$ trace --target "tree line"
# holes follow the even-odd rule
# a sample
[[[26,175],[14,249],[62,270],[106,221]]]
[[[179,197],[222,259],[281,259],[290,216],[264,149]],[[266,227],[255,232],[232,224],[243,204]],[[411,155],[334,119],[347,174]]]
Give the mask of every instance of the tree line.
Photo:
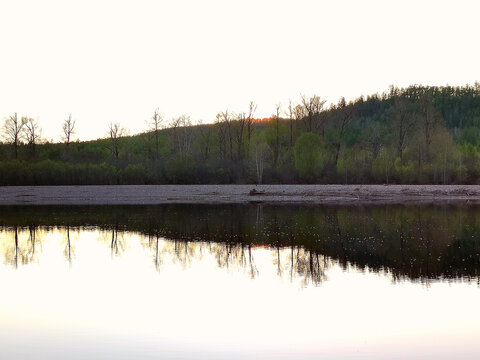
[[[473,86],[451,87],[411,86],[407,88],[392,87],[386,92],[356,99],[348,102],[343,98],[328,107],[320,96],[302,96],[299,103],[277,104],[271,117],[264,119],[255,118],[256,106],[252,101],[242,112],[220,111],[212,124],[193,123],[189,115],[182,115],[166,121],[158,109],[153,112],[144,133],[127,137],[128,131],[118,123],[109,123],[107,138],[91,141],[73,141],[76,124],[71,115],[62,123],[62,143],[43,142],[38,121],[14,114],[5,119],[3,135],[4,143],[0,144],[0,185],[51,184],[101,184],[274,183],[428,183],[436,184],[477,183],[480,175],[480,85],[476,82]]]

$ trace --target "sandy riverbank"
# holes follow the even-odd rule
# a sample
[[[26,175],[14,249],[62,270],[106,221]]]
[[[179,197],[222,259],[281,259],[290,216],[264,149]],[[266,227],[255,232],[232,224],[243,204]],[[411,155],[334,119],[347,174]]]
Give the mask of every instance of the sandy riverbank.
[[[50,186],[0,187],[0,205],[111,205],[144,204],[193,203],[217,204],[224,203],[253,203],[257,202],[272,203],[338,204],[404,203],[419,202],[459,202],[480,203],[480,186],[452,185],[336,185],[181,185],[126,185],[124,186]]]

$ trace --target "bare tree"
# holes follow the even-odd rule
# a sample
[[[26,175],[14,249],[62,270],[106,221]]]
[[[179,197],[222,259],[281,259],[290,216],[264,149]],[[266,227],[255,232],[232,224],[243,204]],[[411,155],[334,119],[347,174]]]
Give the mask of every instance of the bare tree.
[[[191,147],[191,137],[192,133],[190,128],[192,124],[192,123],[191,119],[189,115],[184,114],[179,117],[180,121],[180,127],[181,125],[180,131],[180,141],[181,149],[182,153],[186,154],[190,153]]]
[[[36,145],[41,139],[41,130],[38,124],[33,118],[23,117],[22,118],[22,122],[24,122],[23,132],[26,140],[31,150],[33,156],[35,156],[36,152]]]
[[[263,142],[258,142],[255,147],[255,161],[257,177],[257,182],[258,184],[262,184],[263,180],[263,175],[264,169],[265,159],[267,152],[267,147],[265,143]]]
[[[246,151],[248,155],[249,152],[249,148],[251,140],[251,138],[253,130],[253,121],[254,121],[253,117],[255,112],[257,108],[257,106],[252,100],[249,105],[249,109],[247,119],[247,147]]]
[[[155,139],[155,156],[158,160],[159,154],[159,133],[163,126],[163,119],[159,112],[159,108],[156,108],[149,122],[148,121],[149,129],[149,130],[153,132],[153,135]]]
[[[374,160],[379,156],[380,152],[384,146],[385,142],[386,130],[386,125],[376,122],[371,125],[371,131],[368,132],[364,141],[366,146],[368,150],[369,149],[372,154],[373,160]]]
[[[215,124],[216,128],[217,126],[218,132],[218,145],[220,156],[221,159],[225,159],[226,155],[226,136],[227,138],[226,132],[226,128],[225,124],[222,120],[222,115],[223,114],[219,113],[216,115]]]
[[[295,109],[293,105],[292,100],[289,100],[289,103],[287,111],[287,115],[289,119],[289,141],[290,149],[294,148],[293,147],[293,124],[295,117]]]
[[[209,156],[212,137],[212,126],[210,125],[204,125],[202,121],[203,120],[197,120],[197,125],[201,140],[203,148],[203,154],[204,160],[207,160]]]
[[[247,113],[240,113],[237,115],[237,119],[233,128],[235,135],[237,146],[237,160],[242,160],[242,159],[243,137],[245,132],[245,128],[248,123],[248,118],[246,114]]]
[[[278,162],[279,153],[280,147],[280,121],[281,103],[276,104],[276,112],[274,116],[273,117],[275,133],[275,139],[273,155],[274,155],[273,162],[273,168],[276,169]]]
[[[431,91],[427,91],[420,96],[420,111],[419,118],[421,126],[421,132],[423,133],[425,149],[425,154],[427,162],[431,156],[430,151],[430,147],[432,140],[433,134],[437,127],[441,121],[441,116],[435,108],[433,104],[433,95]]]
[[[180,145],[180,139],[179,141],[180,135],[178,134],[181,120],[178,116],[177,118],[172,118],[172,119],[168,125],[172,130],[172,152],[175,153],[179,151]]]
[[[304,95],[302,95],[301,98],[304,115],[303,118],[305,126],[307,132],[313,132],[317,131],[317,123],[320,119],[319,117],[321,113],[326,102],[326,100],[322,100],[319,96],[315,95],[311,97],[307,97]],[[324,128],[322,123],[321,133],[323,137]]]
[[[4,133],[6,141],[12,144],[14,148],[15,159],[19,158],[18,157],[18,147],[20,146],[22,139],[22,130],[25,125],[25,118],[18,119],[17,113],[13,113],[15,114],[10,116],[5,120],[4,127]]]
[[[334,164],[337,165],[339,155],[343,136],[347,127],[353,118],[354,112],[354,108],[351,103],[347,104],[345,99],[343,96],[336,107],[338,116],[338,121],[335,122],[335,126],[337,129],[337,135],[334,146]]]
[[[396,96],[394,100],[392,109],[391,122],[393,129],[393,133],[395,138],[396,156],[402,158],[404,150],[407,144],[408,136],[413,128],[415,124],[415,118],[412,113],[408,103],[408,99]]]
[[[173,138],[172,140],[173,148],[173,152],[179,152],[185,155],[190,152],[191,142],[191,136],[192,134],[189,128],[192,124],[190,116],[184,114],[180,116],[171,120],[169,124],[172,130],[172,134]]]
[[[224,159],[228,153],[230,157],[233,161],[233,139],[232,128],[233,116],[227,111],[217,114],[216,120],[216,124],[218,124],[219,134],[219,141],[220,153]]]
[[[64,120],[62,128],[63,132],[63,133],[62,137],[68,148],[71,141],[72,135],[74,134],[75,130],[75,125],[76,121],[72,119],[72,114],[70,113],[67,119]]]
[[[119,123],[112,123],[112,121],[109,125],[109,134],[111,141],[111,149],[112,157],[116,160],[118,160],[119,152],[119,138],[126,135],[127,133],[126,129],[122,127]]]

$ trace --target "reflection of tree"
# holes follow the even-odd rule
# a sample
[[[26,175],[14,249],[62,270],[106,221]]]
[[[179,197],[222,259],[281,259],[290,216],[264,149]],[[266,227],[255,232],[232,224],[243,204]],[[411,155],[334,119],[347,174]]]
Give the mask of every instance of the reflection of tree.
[[[185,267],[191,263],[196,257],[201,258],[201,252],[199,252],[200,248],[197,243],[188,241],[179,241],[173,240],[173,252],[175,256],[174,259]]]
[[[66,234],[65,241],[66,239],[65,247],[63,252],[64,256],[67,260],[68,261],[70,266],[72,265],[72,258],[74,251],[74,247],[72,246],[70,234],[70,226],[67,225],[66,228]]]
[[[252,253],[252,247],[249,243],[246,247],[248,250],[248,258],[244,256],[245,262],[245,267],[249,266],[248,267],[248,272],[250,276],[251,279],[253,279],[257,276],[259,272],[255,263]],[[243,255],[245,255],[244,251],[245,247],[242,247]]]
[[[118,225],[115,225],[112,229],[111,241],[110,245],[111,253],[112,257],[113,255],[118,256],[125,248],[125,243],[122,235],[119,240],[118,233]]]
[[[189,266],[190,264],[203,258],[203,253],[208,252],[214,256],[219,267],[228,269],[233,268],[237,269],[242,268],[247,270],[251,278],[255,278],[258,274],[258,270],[254,260],[251,244],[243,246],[239,244],[210,242],[169,239],[160,236],[156,230],[151,230],[153,234],[149,234],[142,239],[142,245],[147,248],[152,252],[153,262],[158,271],[160,265],[169,259],[173,263],[178,263],[185,267]]]
[[[125,240],[123,237],[123,231],[120,231],[118,223],[111,224],[113,225],[107,224],[102,224],[102,228],[103,230],[99,239],[108,246],[110,250],[111,256],[119,256],[125,249]]]
[[[257,232],[261,232],[263,228],[263,206],[262,204],[258,204],[256,208],[256,228]]]
[[[173,263],[178,263],[185,267],[189,266],[194,260],[198,260],[202,258],[202,252],[203,248],[202,243],[197,242],[174,240],[167,240],[161,237],[157,231],[154,231],[154,234],[149,234],[146,238],[147,241],[142,241],[142,245],[152,251],[152,258],[156,269],[159,270],[161,264],[165,261],[167,256]]]
[[[280,278],[287,274],[291,281],[297,278],[302,279],[302,283],[305,287],[310,283],[317,285],[324,281],[326,277],[325,273],[329,266],[325,256],[319,254],[319,252],[306,249],[301,246],[293,246],[281,248],[279,247],[271,250],[273,259],[272,261],[273,265],[276,265],[277,274]]]
[[[159,237],[158,233],[156,233],[155,240],[155,260],[154,258],[155,267],[158,271],[159,267],[160,260],[159,257]]]
[[[241,268],[248,268],[251,276],[255,278],[256,272],[257,273],[253,257],[251,251],[251,246],[248,250],[248,257],[246,256],[245,251],[245,247],[240,244],[224,243],[212,243],[209,248],[210,252],[215,256],[218,266],[228,268],[232,267]]]
[[[305,287],[310,281],[314,284],[317,285],[321,283],[325,278],[325,271],[327,267],[327,263],[324,255],[321,262],[320,260],[319,253],[315,253],[311,251],[306,251],[305,249],[297,248],[295,259],[296,260],[292,260],[294,264],[294,269],[298,275],[302,277]]]
[[[159,270],[161,262],[162,264],[162,259],[159,247],[159,243],[160,237],[158,231],[156,231],[154,235],[150,234],[147,235],[148,242],[143,241],[146,238],[142,238],[142,244],[145,247],[153,251],[153,262],[155,267],[158,272]]]
[[[19,264],[28,264],[32,262],[36,259],[36,246],[38,241],[37,238],[37,225],[28,225],[28,238],[24,240],[24,236],[20,236],[22,234],[18,226],[14,226],[12,232],[12,241],[7,243],[4,250],[5,263],[9,264],[17,268]]]
[[[18,231],[18,227],[14,226],[14,230],[13,247],[7,247],[6,251],[5,252],[5,259],[6,263],[13,265],[16,269],[18,266],[19,248]]]
[[[274,251],[275,255],[274,254],[273,264],[276,265],[277,269],[277,274],[280,278],[283,274],[283,269],[280,254],[280,248],[281,247],[277,246]]]
[[[323,255],[321,260],[320,255],[300,247],[281,248],[279,247],[275,249],[269,248],[273,257],[272,265],[276,266],[276,274],[281,277],[286,273],[290,274],[292,280],[297,277],[301,278],[304,285],[308,285],[308,283],[319,284],[325,279],[325,271],[327,267],[326,259]],[[216,259],[219,267],[231,269],[232,268],[236,269],[241,268],[246,269],[252,279],[259,275],[259,271],[255,262],[251,245],[243,246],[241,244],[221,243],[210,244],[209,249]]]
[[[29,239],[30,247],[27,251],[26,256],[26,261],[27,263],[31,262],[34,258],[35,256],[35,252],[36,238],[37,230],[35,225],[30,225],[29,228]]]
[[[15,208],[0,212],[0,226],[6,226],[8,241],[2,242],[6,262],[15,266],[32,260],[37,252],[38,240],[35,231],[40,226],[57,226],[68,230],[64,256],[71,261],[74,249],[68,238],[69,227],[90,226],[110,230],[105,241],[116,256],[125,248],[121,233],[132,232],[148,235],[145,246],[151,249],[152,260],[156,268],[169,259],[186,267],[205,252],[213,254],[218,265],[227,268],[243,268],[253,277],[258,276],[256,249],[267,248],[272,251],[271,261],[278,275],[291,278],[307,276],[309,282],[317,283],[322,280],[329,264],[336,263],[345,268],[353,267],[389,273],[394,280],[407,278],[424,281],[442,278],[477,278],[480,271],[480,208],[454,205],[414,206],[380,206],[370,207],[348,206],[272,206],[265,204],[252,206],[240,205],[207,206],[203,205],[180,205],[132,207],[47,208]],[[31,223],[37,224],[30,231]]]

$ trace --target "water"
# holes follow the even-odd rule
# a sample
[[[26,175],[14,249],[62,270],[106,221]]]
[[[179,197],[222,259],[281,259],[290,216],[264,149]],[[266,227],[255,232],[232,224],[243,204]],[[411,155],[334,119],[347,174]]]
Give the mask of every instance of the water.
[[[407,206],[345,207],[291,206],[170,206],[139,207],[0,207],[0,276],[2,287],[0,299],[0,359],[401,359],[478,359],[480,355],[480,295],[479,282],[480,260],[480,208],[464,206]]]

